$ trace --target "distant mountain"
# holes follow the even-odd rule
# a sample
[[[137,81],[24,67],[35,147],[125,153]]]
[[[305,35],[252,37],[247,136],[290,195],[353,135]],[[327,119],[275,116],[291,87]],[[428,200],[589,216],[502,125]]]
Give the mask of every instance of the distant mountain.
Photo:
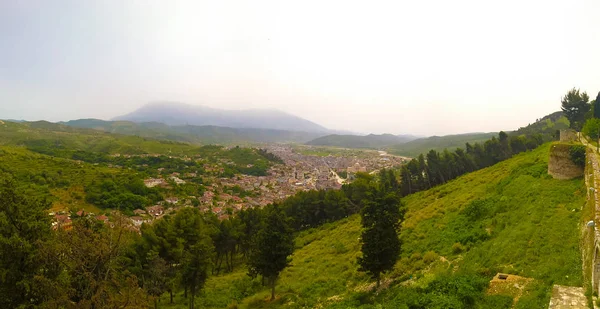
[[[422,153],[425,153],[432,149],[438,151],[442,151],[445,149],[453,150],[456,148],[464,148],[465,143],[483,142],[498,134],[497,132],[491,132],[487,133],[470,133],[453,135],[439,136],[434,136],[416,139],[405,143],[391,146],[388,149],[389,152],[398,155],[411,157],[415,157]]]
[[[415,157],[422,153],[424,154],[430,150],[442,151],[446,149],[452,150],[456,148],[464,148],[466,143],[471,143],[484,142],[490,138],[498,136],[498,132],[490,132],[488,133],[471,133],[454,135],[436,136],[418,139],[402,144],[391,146],[387,149],[390,153],[411,157]],[[535,122],[514,131],[505,131],[510,135],[524,135],[529,136],[539,134],[543,140],[549,141],[558,136],[556,131],[569,128],[569,122],[561,110],[535,120]]]
[[[197,106],[174,102],[157,102],[150,103],[128,114],[114,118],[113,120],[125,120],[135,122],[157,122],[175,126],[189,125],[202,126],[215,126],[237,128],[251,128],[309,132],[329,132],[328,129],[313,122],[287,113],[275,110],[252,109],[244,110],[227,110],[211,108],[203,106]]]
[[[314,139],[306,143],[307,145],[320,146],[329,146],[347,148],[379,148],[396,144],[404,143],[416,139],[417,137],[409,135],[403,135],[381,134],[382,135],[370,134],[365,136],[351,135],[343,135],[333,134]]]
[[[192,125],[170,126],[162,123],[154,122],[147,122],[137,123],[129,121],[107,121],[95,119],[80,119],[60,123],[72,127],[93,129],[105,132],[139,136],[149,138],[184,142],[200,144],[219,144],[223,145],[238,144],[275,143],[303,143],[323,135],[325,133],[289,131],[269,129],[247,128],[244,129],[214,126],[196,126]]]

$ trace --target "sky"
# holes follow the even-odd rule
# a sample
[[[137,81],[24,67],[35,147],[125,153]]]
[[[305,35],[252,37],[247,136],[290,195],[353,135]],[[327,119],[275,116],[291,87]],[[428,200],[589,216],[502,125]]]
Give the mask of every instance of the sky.
[[[0,0],[0,119],[14,119],[59,121],[82,118],[108,119],[130,112],[150,101],[167,100],[227,109],[265,108],[282,110],[334,129],[365,133],[436,135],[516,129],[560,109],[561,96],[575,86],[595,98],[600,88],[600,0],[509,0],[497,1],[475,0],[366,1],[334,0],[270,1],[222,0],[216,1],[82,0]]]

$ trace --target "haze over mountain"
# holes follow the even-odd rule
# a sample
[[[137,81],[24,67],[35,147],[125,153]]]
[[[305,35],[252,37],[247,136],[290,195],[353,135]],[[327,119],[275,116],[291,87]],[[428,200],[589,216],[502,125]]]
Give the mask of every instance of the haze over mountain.
[[[139,123],[128,121],[107,121],[96,119],[79,119],[60,123],[71,127],[86,128],[107,132],[128,135],[134,135],[142,137],[164,140],[169,140],[199,144],[216,144],[227,145],[234,144],[238,145],[242,144],[273,143],[304,143],[322,135],[325,133],[281,130],[253,128],[237,128],[214,126],[176,125],[171,126],[163,123],[155,122],[139,122]]]
[[[170,125],[180,126],[178,125],[215,126],[238,128],[250,128],[284,130],[292,131],[311,132],[329,132],[328,129],[316,123],[278,110],[270,109],[227,110],[187,104],[176,102],[154,102],[145,105],[138,109],[128,114],[116,117],[112,120],[126,120],[136,122],[158,122]]]

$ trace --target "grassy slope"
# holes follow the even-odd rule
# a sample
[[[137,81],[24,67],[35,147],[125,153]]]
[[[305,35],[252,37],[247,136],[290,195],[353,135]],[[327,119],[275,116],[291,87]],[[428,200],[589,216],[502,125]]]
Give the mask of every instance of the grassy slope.
[[[582,179],[563,181],[551,179],[546,173],[549,145],[545,145],[532,152],[524,153],[492,167],[466,175],[439,187],[404,198],[408,210],[404,229],[401,235],[404,242],[402,258],[388,278],[389,289],[374,297],[363,297],[360,291],[366,290],[370,282],[365,275],[357,271],[356,258],[359,254],[360,219],[356,216],[303,233],[297,239],[297,249],[293,256],[292,266],[283,272],[277,288],[279,299],[273,303],[265,302],[269,291],[247,277],[243,266],[239,266],[233,273],[209,278],[203,295],[198,300],[203,308],[223,308],[235,303],[241,308],[275,308],[279,307],[300,308],[352,308],[363,304],[361,308],[375,308],[372,302],[381,303],[385,308],[401,306],[396,296],[407,288],[397,283],[412,277],[409,286],[425,286],[437,275],[449,269],[474,271],[490,278],[499,270],[536,279],[517,304],[517,308],[541,308],[547,306],[551,284],[582,285],[582,277],[578,236],[579,210],[585,202],[585,190]],[[466,208],[478,199],[483,201],[468,209],[481,209],[474,220],[465,220]],[[165,307],[180,308],[186,302],[179,296],[175,305]]]
[[[134,136],[121,135],[102,132],[90,129],[85,129],[75,128],[63,125],[40,121],[41,122],[21,123],[4,122],[0,127],[0,145],[12,145],[23,146],[21,145],[49,144],[61,148],[71,150],[81,150],[106,153],[136,154],[145,153],[161,153],[184,154],[193,153],[197,147],[189,144],[169,141],[161,141]]]
[[[47,198],[52,204],[52,210],[62,209],[68,206],[72,209],[82,209],[99,214],[101,210],[85,201],[84,187],[95,181],[99,181],[103,177],[110,175],[118,177],[135,174],[136,172],[127,170],[97,166],[85,163],[78,163],[72,160],[47,156],[29,151],[21,147],[0,146],[0,175],[5,174],[10,175],[28,195],[39,198]]]

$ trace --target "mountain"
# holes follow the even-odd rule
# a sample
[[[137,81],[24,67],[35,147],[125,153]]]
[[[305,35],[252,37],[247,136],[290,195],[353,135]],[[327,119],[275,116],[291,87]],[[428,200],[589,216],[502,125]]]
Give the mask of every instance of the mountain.
[[[415,157],[422,153],[425,153],[432,149],[438,151],[446,149],[464,148],[466,142],[467,143],[483,142],[498,134],[495,132],[491,132],[487,133],[470,133],[453,135],[439,136],[434,136],[412,140],[405,143],[391,146],[388,148],[388,152],[398,155],[411,157]]]
[[[170,126],[162,123],[154,122],[142,122],[138,123],[129,121],[107,121],[95,119],[80,119],[63,122],[60,124],[81,128],[87,128],[106,132],[138,136],[157,139],[178,141],[199,144],[220,144],[224,145],[237,144],[278,143],[303,143],[323,135],[323,133],[279,130],[271,129],[249,128],[236,128],[213,126],[198,126],[190,125]]]
[[[381,134],[382,135],[370,134],[365,136],[351,135],[343,135],[333,134],[314,139],[306,143],[307,145],[320,146],[330,146],[346,148],[375,148],[375,149],[391,145],[404,143],[416,139],[416,137],[409,135],[403,135]]]
[[[126,115],[116,117],[112,120],[126,120],[136,122],[157,122],[177,126],[186,125],[205,126],[209,125],[214,126],[238,128],[253,128],[308,132],[329,132],[327,128],[305,119],[277,110],[252,109],[244,110],[227,110],[211,108],[203,106],[197,106],[174,102],[156,102],[147,104],[136,110]]]

